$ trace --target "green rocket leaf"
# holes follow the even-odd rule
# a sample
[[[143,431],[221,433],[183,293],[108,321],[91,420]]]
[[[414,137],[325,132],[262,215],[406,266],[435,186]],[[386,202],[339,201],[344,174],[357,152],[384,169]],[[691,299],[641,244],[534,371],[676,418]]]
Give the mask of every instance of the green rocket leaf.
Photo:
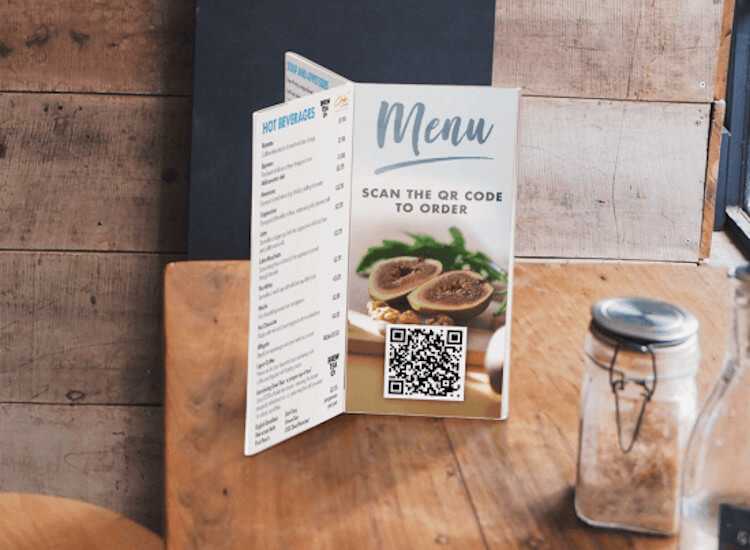
[[[451,243],[441,243],[431,236],[422,234],[409,234],[413,242],[409,243],[395,240],[383,240],[381,245],[369,248],[360,261],[356,269],[357,274],[366,274],[377,261],[403,256],[413,256],[434,259],[442,263],[446,271],[453,270],[460,270],[468,268],[486,277],[488,281],[507,281],[507,273],[496,265],[482,252],[471,252],[466,249],[464,236],[458,228],[452,226],[449,230],[452,239]]]

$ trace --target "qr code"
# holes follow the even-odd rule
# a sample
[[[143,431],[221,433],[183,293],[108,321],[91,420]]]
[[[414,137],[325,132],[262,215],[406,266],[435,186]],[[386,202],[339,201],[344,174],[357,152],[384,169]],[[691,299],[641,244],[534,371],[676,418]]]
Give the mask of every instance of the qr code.
[[[384,398],[430,400],[463,401],[465,372],[467,327],[441,326],[388,325],[386,335],[386,353],[384,383]]]

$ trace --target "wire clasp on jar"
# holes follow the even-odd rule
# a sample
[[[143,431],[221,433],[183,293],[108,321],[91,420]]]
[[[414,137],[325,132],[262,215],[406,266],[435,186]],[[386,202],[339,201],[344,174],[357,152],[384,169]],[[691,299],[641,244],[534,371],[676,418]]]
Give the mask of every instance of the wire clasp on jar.
[[[657,368],[655,352],[650,345],[639,346],[641,352],[649,353],[651,357],[653,374],[650,381],[646,378],[636,378],[628,377],[623,371],[615,369],[616,360],[622,344],[618,340],[615,344],[612,358],[608,368],[610,385],[615,398],[616,420],[619,447],[623,453],[630,453],[638,437],[647,406],[654,394],[657,382]],[[629,443],[625,445],[623,440],[620,404],[620,392],[624,390],[627,385],[632,383],[642,387],[644,391],[642,395],[643,399],[632,436]],[[627,346],[633,348],[632,343]]]

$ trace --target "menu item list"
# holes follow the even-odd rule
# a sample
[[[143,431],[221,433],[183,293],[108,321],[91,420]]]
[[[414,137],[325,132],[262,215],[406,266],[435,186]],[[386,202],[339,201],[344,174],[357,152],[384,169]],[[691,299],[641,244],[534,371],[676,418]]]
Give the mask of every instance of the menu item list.
[[[352,84],[344,84],[326,94],[303,97],[253,114],[253,173],[251,239],[252,267],[247,414],[245,454],[254,454],[343,412],[345,375],[347,280],[346,276],[349,226],[352,117]]]

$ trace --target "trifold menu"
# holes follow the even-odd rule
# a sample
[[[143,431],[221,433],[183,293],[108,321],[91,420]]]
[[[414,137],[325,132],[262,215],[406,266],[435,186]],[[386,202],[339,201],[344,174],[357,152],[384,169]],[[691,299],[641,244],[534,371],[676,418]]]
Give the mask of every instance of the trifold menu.
[[[518,91],[484,87],[378,86],[356,84],[294,53],[285,57],[285,103],[256,112],[253,118],[250,314],[245,454],[254,454],[346,411],[497,418],[507,415],[507,384],[510,320]]]

